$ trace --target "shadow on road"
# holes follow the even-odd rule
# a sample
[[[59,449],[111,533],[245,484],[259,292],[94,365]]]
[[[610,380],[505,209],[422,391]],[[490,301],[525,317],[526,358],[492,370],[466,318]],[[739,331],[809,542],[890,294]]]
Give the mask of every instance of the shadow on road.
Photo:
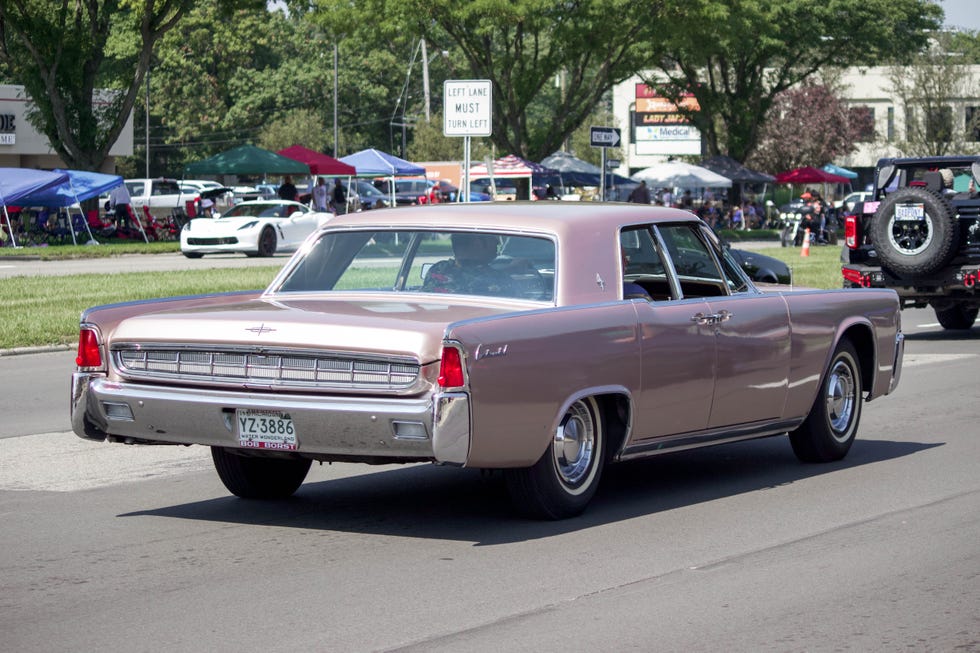
[[[560,522],[540,522],[521,519],[511,507],[500,473],[482,475],[479,471],[423,465],[335,480],[304,484],[293,498],[281,501],[250,501],[231,496],[122,514],[121,517],[148,516],[419,538],[470,541],[481,547],[543,538],[792,483],[807,478],[907,456],[941,445],[877,440],[857,441],[845,461],[823,465],[801,465],[796,459],[785,436],[721,446],[614,465],[606,469],[598,493],[583,516]]]

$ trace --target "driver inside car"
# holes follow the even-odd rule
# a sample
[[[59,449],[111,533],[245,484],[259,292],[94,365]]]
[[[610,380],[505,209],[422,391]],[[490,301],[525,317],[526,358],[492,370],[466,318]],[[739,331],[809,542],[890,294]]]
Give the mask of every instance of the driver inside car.
[[[462,233],[454,233],[451,237],[454,258],[437,262],[429,269],[421,290],[425,292],[506,296],[513,296],[515,291],[513,279],[507,273],[489,265],[497,258],[500,241],[498,236],[490,234]]]

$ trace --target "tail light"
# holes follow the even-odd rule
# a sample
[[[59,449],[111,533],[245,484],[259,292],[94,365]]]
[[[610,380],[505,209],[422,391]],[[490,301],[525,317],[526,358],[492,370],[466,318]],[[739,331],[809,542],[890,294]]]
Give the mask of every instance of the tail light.
[[[853,214],[845,215],[844,233],[846,246],[850,249],[857,249],[859,245],[859,228],[857,220],[857,216]]]
[[[444,346],[442,352],[439,371],[438,384],[441,388],[453,388],[465,385],[465,381],[462,360],[462,356],[459,349],[453,346]]]
[[[101,348],[98,339],[98,335],[95,329],[82,327],[84,328],[80,329],[77,353],[75,361],[78,368],[99,368],[103,366],[101,354]]]

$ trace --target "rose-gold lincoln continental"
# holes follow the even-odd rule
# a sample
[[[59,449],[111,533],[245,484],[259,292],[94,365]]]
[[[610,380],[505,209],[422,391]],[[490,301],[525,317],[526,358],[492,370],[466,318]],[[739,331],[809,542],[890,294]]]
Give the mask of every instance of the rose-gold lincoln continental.
[[[81,438],[135,444],[198,444],[210,446],[217,473],[231,493],[246,498],[285,498],[299,489],[313,460],[377,463],[420,462],[503,470],[517,508],[533,516],[555,519],[576,515],[586,508],[603,474],[614,473],[618,461],[787,432],[793,449],[802,462],[835,461],[845,456],[856,435],[863,401],[889,394],[899,381],[903,350],[897,294],[890,290],[823,291],[754,286],[705,225],[686,211],[633,205],[538,202],[417,207],[339,216],[311,236],[265,291],[167,299],[90,308],[83,314],[71,397],[73,429]]]

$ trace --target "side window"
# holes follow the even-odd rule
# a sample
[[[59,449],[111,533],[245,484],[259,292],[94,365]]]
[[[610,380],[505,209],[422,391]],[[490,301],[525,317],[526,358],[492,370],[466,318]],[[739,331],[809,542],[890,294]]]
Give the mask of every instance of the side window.
[[[721,296],[728,295],[728,282],[723,276],[706,244],[698,235],[696,225],[686,224],[657,226],[674,268],[684,298]]]
[[[623,260],[623,299],[640,298],[656,301],[662,301],[675,298],[666,270],[660,248],[649,227],[631,227],[620,232],[620,244]]]

